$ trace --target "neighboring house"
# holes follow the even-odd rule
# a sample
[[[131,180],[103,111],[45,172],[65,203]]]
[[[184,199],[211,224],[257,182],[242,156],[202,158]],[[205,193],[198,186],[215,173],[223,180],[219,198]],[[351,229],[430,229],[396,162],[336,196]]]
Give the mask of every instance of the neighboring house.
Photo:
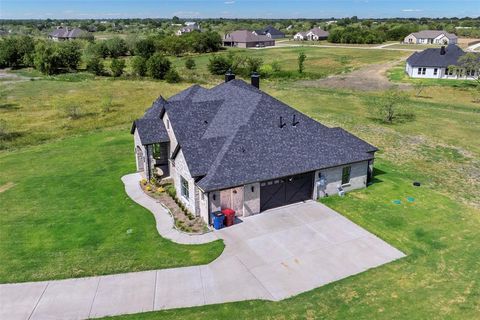
[[[454,34],[449,33],[445,31],[433,30],[423,30],[423,31],[412,33],[404,38],[404,43],[409,44],[439,44],[444,45],[453,44],[457,44],[459,38]]]
[[[148,180],[154,172],[172,179],[179,198],[191,212],[209,222],[209,213],[228,208],[235,210],[237,216],[248,216],[273,208],[320,197],[338,194],[339,190],[347,191],[365,187],[372,180],[374,156],[377,148],[340,128],[329,128],[258,89],[259,75],[252,75],[252,84],[236,79],[234,74],[226,74],[226,82],[209,89],[195,85],[166,100],[158,98],[142,118],[134,122],[131,131],[134,137],[137,168]]]
[[[176,31],[176,35],[180,36],[181,35],[187,33],[189,33],[195,31],[201,31],[201,29],[199,25],[195,22],[185,22],[185,26]]]
[[[298,32],[298,33],[294,35],[294,40],[312,40],[310,41],[326,40],[330,33],[319,28],[314,28],[310,30],[305,32]]]
[[[276,39],[285,38],[285,33],[284,33],[270,25],[262,29],[253,31],[252,33],[256,35],[263,35],[268,37],[272,39]]]
[[[459,47],[453,44],[446,47],[444,45],[440,48],[430,48],[413,54],[407,59],[405,71],[410,77],[417,78],[432,78],[455,79],[473,79],[477,77],[480,70],[465,70],[458,72],[448,68],[451,66],[457,65],[459,58],[466,53]]]
[[[238,30],[227,34],[224,36],[223,43],[224,46],[245,48],[258,47],[275,46],[275,40],[264,35],[257,35],[248,30]]]
[[[90,34],[90,33],[79,28],[57,27],[57,29],[56,29],[50,33],[49,32],[48,38],[57,41],[73,40],[83,38],[87,38]]]
[[[8,35],[8,32],[3,30],[0,30],[0,36],[4,36]]]

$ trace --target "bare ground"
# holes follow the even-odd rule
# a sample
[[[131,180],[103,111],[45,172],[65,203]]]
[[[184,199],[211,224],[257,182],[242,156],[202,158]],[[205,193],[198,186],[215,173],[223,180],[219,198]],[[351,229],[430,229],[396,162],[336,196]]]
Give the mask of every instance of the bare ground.
[[[299,85],[309,87],[316,87],[348,89],[366,91],[380,91],[395,87],[399,88],[401,90],[407,90],[411,88],[411,85],[407,84],[395,84],[389,81],[386,75],[387,71],[388,70],[398,64],[401,61],[391,62],[382,64],[370,65],[346,74],[330,76],[326,78],[317,80],[303,80],[298,82]]]
[[[14,186],[15,184],[13,182],[9,182],[5,184],[0,186],[0,193],[2,193],[8,190]]]

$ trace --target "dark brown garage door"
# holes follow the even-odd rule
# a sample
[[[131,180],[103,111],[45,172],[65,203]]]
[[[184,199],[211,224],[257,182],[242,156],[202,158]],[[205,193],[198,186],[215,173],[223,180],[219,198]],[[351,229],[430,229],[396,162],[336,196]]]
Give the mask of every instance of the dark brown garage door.
[[[260,194],[260,207],[261,211],[306,200],[311,199],[312,195],[313,177],[313,173],[304,174],[280,179],[271,180],[261,183]]]

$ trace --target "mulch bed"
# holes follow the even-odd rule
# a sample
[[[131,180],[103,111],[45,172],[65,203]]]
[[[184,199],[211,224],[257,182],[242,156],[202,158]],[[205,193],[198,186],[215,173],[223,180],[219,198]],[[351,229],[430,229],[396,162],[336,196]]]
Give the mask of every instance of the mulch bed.
[[[201,217],[197,217],[191,213],[184,211],[168,193],[164,191],[159,193],[158,188],[165,190],[168,186],[168,184],[165,184],[158,187],[150,184],[144,184],[140,181],[140,185],[142,189],[146,194],[162,203],[170,211],[173,216],[175,223],[176,228],[183,232],[195,234],[204,233],[210,231],[206,225]],[[147,190],[149,186],[150,190]]]

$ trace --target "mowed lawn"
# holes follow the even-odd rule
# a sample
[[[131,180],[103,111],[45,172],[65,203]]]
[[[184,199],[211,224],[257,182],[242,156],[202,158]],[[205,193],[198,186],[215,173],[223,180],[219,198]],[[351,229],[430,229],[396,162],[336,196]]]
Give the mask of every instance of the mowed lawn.
[[[280,302],[251,301],[148,313],[113,318],[150,320],[157,319],[409,319],[476,319],[480,313],[480,231],[480,212],[459,204],[433,190],[428,184],[417,188],[412,185],[412,181],[405,173],[387,162],[379,161],[377,165],[376,182],[369,188],[349,193],[346,197],[331,197],[322,201],[347,217],[406,253],[407,257]],[[415,200],[409,203],[406,197],[411,197]],[[400,200],[401,204],[394,204],[392,200]]]
[[[0,187],[12,182],[14,186],[0,194],[0,283],[43,280],[117,273],[209,263],[221,254],[224,244],[220,241],[204,245],[179,245],[160,237],[156,229],[153,215],[132,201],[125,193],[123,184],[120,179],[122,175],[135,171],[131,137],[127,130],[121,131],[116,130],[95,133],[29,148],[13,153],[0,154]]]

